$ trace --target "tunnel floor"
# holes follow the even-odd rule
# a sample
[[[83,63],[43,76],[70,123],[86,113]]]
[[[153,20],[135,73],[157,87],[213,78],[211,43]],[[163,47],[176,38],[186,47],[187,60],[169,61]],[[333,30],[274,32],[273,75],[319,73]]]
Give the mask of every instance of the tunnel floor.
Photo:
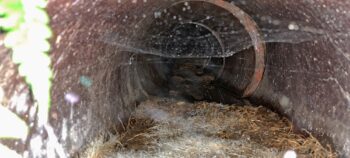
[[[108,157],[283,157],[283,155],[296,153],[300,157],[337,157],[336,153],[332,151],[329,145],[323,145],[314,137],[310,133],[304,134],[294,132],[292,123],[287,119],[262,106],[244,105],[226,105],[218,103],[200,102],[190,103],[182,100],[165,98],[153,97],[139,105],[129,119],[127,123],[124,123],[122,132],[115,132],[103,134],[94,141],[83,154],[77,157],[97,158]]]

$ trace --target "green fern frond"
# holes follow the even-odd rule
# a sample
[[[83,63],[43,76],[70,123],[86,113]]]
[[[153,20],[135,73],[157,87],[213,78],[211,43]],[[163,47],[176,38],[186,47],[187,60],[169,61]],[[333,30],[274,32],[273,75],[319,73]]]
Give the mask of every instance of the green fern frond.
[[[50,94],[52,71],[50,67],[51,61],[47,53],[50,49],[50,45],[48,39],[53,35],[49,26],[49,17],[44,9],[46,2],[45,0],[37,0],[33,1],[23,0],[0,0],[0,29],[4,30],[6,34],[4,42],[5,46],[12,49],[12,59],[14,63],[18,64],[18,68],[20,75],[24,76],[26,81],[30,87],[39,106],[38,110],[39,126],[47,123],[50,106]]]

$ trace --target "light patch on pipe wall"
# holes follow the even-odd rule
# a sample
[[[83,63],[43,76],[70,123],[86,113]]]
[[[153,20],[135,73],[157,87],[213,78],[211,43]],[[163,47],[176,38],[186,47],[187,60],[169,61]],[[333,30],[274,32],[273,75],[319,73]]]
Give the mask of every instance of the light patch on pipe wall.
[[[279,102],[279,103],[282,107],[284,109],[288,111],[291,110],[290,103],[290,99],[286,96],[284,95],[280,97]]]

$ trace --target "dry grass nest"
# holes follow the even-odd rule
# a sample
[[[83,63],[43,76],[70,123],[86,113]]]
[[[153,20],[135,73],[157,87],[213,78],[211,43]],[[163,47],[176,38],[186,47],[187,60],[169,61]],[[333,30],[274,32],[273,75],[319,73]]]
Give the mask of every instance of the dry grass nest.
[[[322,158],[325,157],[337,157],[336,153],[334,153],[329,145],[324,146],[314,137],[310,134],[306,135],[295,133],[290,121],[263,107],[224,105],[216,103],[199,102],[194,104],[170,99],[163,99],[155,98],[141,103],[125,125],[125,131],[118,133],[116,132],[104,134],[92,143],[82,155],[82,157],[94,158],[115,157],[220,157],[282,157],[287,150],[293,150],[297,153],[299,158],[306,157]]]

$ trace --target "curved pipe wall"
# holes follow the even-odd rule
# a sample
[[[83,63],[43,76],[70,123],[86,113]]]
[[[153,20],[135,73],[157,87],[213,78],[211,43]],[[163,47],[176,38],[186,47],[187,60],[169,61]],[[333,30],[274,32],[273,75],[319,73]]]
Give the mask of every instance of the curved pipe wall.
[[[175,62],[186,63],[186,59],[179,59],[173,54],[179,52],[178,56],[196,58],[195,61],[211,63],[215,67],[208,67],[208,73],[215,77],[211,80],[217,84],[213,90],[197,98],[225,102],[234,102],[235,96],[248,96],[251,101],[268,105],[290,118],[299,129],[306,128],[326,142],[332,143],[342,156],[350,156],[350,80],[348,76],[350,72],[350,37],[348,31],[350,24],[350,4],[346,0],[330,1],[317,0],[303,1],[263,0],[238,0],[229,2],[237,6],[235,15],[207,2],[216,2],[227,7],[222,1],[209,0],[205,2],[181,2],[173,0],[122,1],[110,0],[85,1],[51,0],[48,6],[49,13],[52,18],[52,26],[56,37],[52,41],[54,47],[52,53],[54,73],[54,85],[52,90],[53,104],[50,120],[66,151],[72,154],[82,148],[103,129],[110,129],[126,120],[129,114],[138,103],[151,95],[166,95],[172,88],[169,77]],[[79,96],[79,102],[73,104],[66,101],[64,96],[73,95]],[[246,25],[240,15],[252,20],[256,25]],[[93,83],[87,85],[81,81],[88,77]],[[263,57],[256,52],[266,46]],[[248,92],[246,88],[253,84],[257,87]],[[173,17],[176,13],[186,20],[179,22],[179,16]],[[199,19],[208,16],[208,21]],[[210,51],[215,54],[204,54]],[[188,87],[194,89],[204,87]]]

